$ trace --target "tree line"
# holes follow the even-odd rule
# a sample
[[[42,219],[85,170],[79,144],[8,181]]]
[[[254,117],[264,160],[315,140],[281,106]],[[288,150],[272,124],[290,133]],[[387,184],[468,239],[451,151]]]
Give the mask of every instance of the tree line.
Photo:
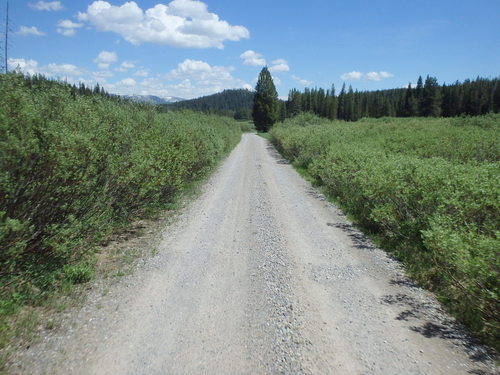
[[[473,80],[440,85],[435,77],[427,76],[425,82],[420,76],[415,86],[410,84],[405,88],[361,92],[357,90],[353,90],[352,86],[346,87],[345,82],[337,96],[334,85],[326,91],[322,88],[306,89],[302,92],[296,89],[291,89],[287,101],[280,105],[280,118],[283,119],[294,116],[302,112],[310,112],[326,118],[354,121],[364,117],[452,117],[462,115],[482,115],[491,112],[500,113],[500,79],[477,78]]]
[[[222,115],[235,118],[236,119],[251,119],[251,112],[253,104],[254,93],[245,89],[230,89],[222,92],[207,96],[189,100],[168,104],[162,106],[163,110],[167,111],[171,110],[188,109],[206,113]]]

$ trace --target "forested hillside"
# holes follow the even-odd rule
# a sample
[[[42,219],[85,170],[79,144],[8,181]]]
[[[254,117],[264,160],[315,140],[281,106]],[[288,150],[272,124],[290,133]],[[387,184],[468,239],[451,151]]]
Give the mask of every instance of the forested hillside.
[[[490,79],[481,78],[448,84],[439,85],[436,78],[428,76],[424,81],[420,76],[416,85],[404,88],[363,92],[355,91],[350,87],[346,88],[345,83],[338,94],[333,86],[328,91],[321,88],[310,89],[306,88],[303,93],[295,89],[290,92],[286,104],[285,117],[292,117],[301,112],[310,112],[326,118],[350,121],[355,121],[365,117],[434,117],[452,117],[462,115],[468,115],[472,116],[485,114],[491,112],[500,113],[500,78]]]
[[[237,119],[251,119],[251,114],[253,103],[253,99],[254,95],[251,91],[243,89],[237,89],[233,90],[224,90],[223,92],[212,95],[190,100],[170,104],[163,106],[164,110],[189,109],[206,113],[217,114],[236,118]]]
[[[22,305],[42,302],[50,291],[67,283],[81,283],[91,278],[93,270],[93,247],[116,228],[125,225],[131,219],[165,207],[189,184],[212,169],[238,142],[241,134],[239,124],[228,118],[191,112],[158,113],[157,107],[108,96],[102,89],[80,88],[38,77],[25,77],[16,73],[0,75],[0,251],[0,348],[10,337],[6,317],[15,313]]]
[[[418,119],[364,119],[354,123],[322,119],[311,114],[303,114],[276,125],[271,131],[272,139],[279,149],[297,166],[304,169],[338,201],[346,212],[354,216],[359,224],[378,237],[388,250],[406,263],[411,274],[423,285],[434,291],[458,319],[499,348],[498,302],[500,287],[498,276],[500,243],[498,237],[500,210],[499,194],[500,178],[500,156],[498,146],[500,142],[500,114],[464,118]]]

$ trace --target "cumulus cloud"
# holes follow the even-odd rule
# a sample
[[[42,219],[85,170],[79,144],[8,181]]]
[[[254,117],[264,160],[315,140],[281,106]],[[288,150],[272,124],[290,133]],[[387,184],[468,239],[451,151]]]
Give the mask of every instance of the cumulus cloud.
[[[309,86],[313,83],[312,82],[305,79],[303,79],[295,75],[292,75],[291,78],[297,82],[305,86]]]
[[[374,81],[380,81],[383,79],[385,79],[393,77],[393,74],[383,71],[379,71],[381,72],[367,72],[365,76],[367,80]]]
[[[138,83],[132,78],[125,78],[116,84],[123,85],[130,87],[134,86]]]
[[[97,72],[92,72],[91,75],[93,81],[101,83],[106,83],[106,82],[108,78],[114,77],[114,73],[112,71],[106,70],[102,70]]]
[[[118,59],[117,54],[114,52],[105,51],[101,51],[97,57],[93,62],[97,63],[99,68],[102,69],[108,69],[111,64],[116,62]]]
[[[60,34],[64,36],[70,37],[76,34],[76,29],[81,27],[84,25],[80,23],[76,23],[70,20],[62,20],[57,24],[57,28],[56,31]]]
[[[177,68],[172,70],[167,74],[167,78],[173,80],[173,79],[194,78],[205,81],[214,78],[222,79],[226,79],[231,76],[230,71],[234,69],[230,67],[215,66],[211,66],[206,62],[197,60],[185,59],[182,63],[178,64]]]
[[[177,68],[170,71],[166,76],[167,80],[172,81],[180,81],[169,85],[170,90],[175,92],[174,96],[179,96],[188,98],[216,93],[225,89],[238,88],[244,88],[251,89],[251,86],[245,82],[232,76],[233,67],[216,66],[212,66],[206,62],[197,60],[187,59],[178,64]]]
[[[351,72],[342,74],[341,77],[342,80],[359,80],[363,77],[363,73],[358,71],[353,71]]]
[[[83,70],[74,65],[70,64],[56,64],[52,63],[45,66],[43,70],[51,76],[64,77],[73,76],[71,77],[78,76],[84,74]]]
[[[17,34],[24,36],[32,35],[37,36],[43,36],[46,34],[45,33],[38,30],[37,27],[34,26],[30,27],[24,26],[20,26],[20,28]]]
[[[39,2],[29,4],[32,9],[43,11],[58,11],[63,9],[63,7],[60,1],[54,1],[50,2],[42,1],[37,1]]]
[[[147,77],[149,74],[148,70],[144,69],[141,69],[137,70],[134,74],[134,76],[143,77]]]
[[[256,52],[252,50],[248,50],[246,51],[240,55],[240,58],[243,59],[243,63],[244,65],[255,66],[265,66],[267,61],[263,58],[262,54]]]
[[[8,66],[10,70],[18,69],[25,73],[32,75],[37,74],[41,74],[45,75],[49,77],[62,77],[64,78],[69,77],[73,77],[85,74],[84,70],[74,65],[70,64],[59,64],[51,63],[45,66],[40,67],[37,61],[30,59],[27,60],[23,58],[8,58]]]
[[[230,66],[213,66],[204,61],[193,60],[187,59],[178,64],[176,68],[171,70],[166,74],[151,76],[147,70],[142,67],[128,76],[112,79],[116,73],[112,70],[89,71],[84,68],[69,64],[58,64],[52,63],[41,67],[37,61],[20,58],[9,58],[8,65],[10,70],[18,69],[25,73],[32,74],[39,73],[49,77],[66,79],[68,83],[76,83],[80,82],[90,86],[98,84],[111,93],[123,95],[128,94],[154,95],[162,97],[173,96],[191,98],[217,93],[225,89],[239,88],[252,89],[250,85],[241,79],[235,78],[232,74],[234,68]],[[102,51],[96,60],[108,65],[119,59],[114,52]],[[129,66],[136,64],[125,60],[119,67]]]
[[[130,69],[135,67],[135,64],[132,62],[128,61],[124,61],[123,63],[122,61],[121,67],[122,67],[126,69]]]
[[[120,67],[114,70],[121,72],[125,72],[130,69],[135,67],[135,65],[133,62],[127,61],[123,61],[120,66]]]
[[[20,70],[25,73],[31,75],[36,74],[40,72],[37,61],[30,59],[27,60],[23,58],[9,58],[7,62],[8,68],[9,70],[13,70],[17,69]]]
[[[95,1],[89,5],[86,12],[78,14],[78,19],[83,22],[87,22],[99,31],[115,32],[119,34],[127,41],[135,45],[139,45],[143,43],[150,43],[189,48],[224,48],[223,41],[238,41],[244,38],[249,38],[249,32],[244,26],[232,26],[227,21],[221,20],[217,14],[210,13],[205,3],[195,0],[173,0],[168,5],[158,4],[151,8],[144,11],[133,1],[127,2],[120,6],[115,6],[105,1]]]
[[[269,69],[269,71],[274,73],[281,72],[286,72],[290,70],[289,66],[286,60],[282,59],[279,59],[272,61],[272,65]]]
[[[390,78],[394,76],[393,74],[384,71],[376,72],[371,72],[365,73],[357,71],[353,71],[351,72],[342,74],[341,77],[342,80],[358,80],[365,79],[369,81],[380,81],[384,79]]]

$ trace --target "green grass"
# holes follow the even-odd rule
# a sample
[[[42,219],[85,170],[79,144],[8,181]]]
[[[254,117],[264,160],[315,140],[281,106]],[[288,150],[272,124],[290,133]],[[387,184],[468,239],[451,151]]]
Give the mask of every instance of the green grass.
[[[240,124],[241,131],[245,133],[251,132],[255,132],[256,130],[253,121],[246,120],[242,120],[237,122]]]
[[[257,132],[257,136],[258,135],[263,138],[270,141],[272,140],[271,134],[268,132]]]
[[[304,170],[362,226],[366,232],[376,236],[383,247],[405,262],[410,274],[422,285],[436,292],[437,296],[459,320],[494,347],[499,348],[498,298],[499,294],[498,272],[500,268],[498,231],[500,226],[500,162],[498,146],[500,142],[500,115],[490,115],[476,118],[420,119],[364,119],[356,123],[334,122],[306,114],[276,125],[270,132],[273,141],[281,152],[298,168]]]

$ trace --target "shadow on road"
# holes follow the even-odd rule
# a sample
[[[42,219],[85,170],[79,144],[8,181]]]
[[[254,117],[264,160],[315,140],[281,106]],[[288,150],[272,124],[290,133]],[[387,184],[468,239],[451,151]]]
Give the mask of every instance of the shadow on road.
[[[272,144],[269,143],[266,147],[266,148],[271,156],[275,159],[278,164],[290,164],[290,162],[282,157],[281,155]]]
[[[408,327],[413,331],[420,334],[429,339],[438,338],[446,340],[450,340],[450,344],[463,347],[471,360],[478,362],[484,362],[491,361],[492,357],[485,349],[479,346],[478,340],[470,337],[462,326],[452,319],[446,317],[443,311],[437,302],[418,300],[411,296],[403,293],[399,293],[394,295],[389,295],[383,296],[381,300],[384,304],[400,306],[404,309],[395,317],[395,319],[409,322],[418,323]],[[419,288],[415,283],[405,277],[397,280],[391,280],[390,285],[399,285],[411,288]],[[486,375],[493,375],[494,373],[476,369],[469,371],[471,374]]]
[[[356,229],[354,225],[345,223],[327,223],[328,226],[334,227],[342,230],[348,234],[348,235],[353,241],[355,247],[362,250],[369,250],[371,251],[375,249],[368,238]]]

